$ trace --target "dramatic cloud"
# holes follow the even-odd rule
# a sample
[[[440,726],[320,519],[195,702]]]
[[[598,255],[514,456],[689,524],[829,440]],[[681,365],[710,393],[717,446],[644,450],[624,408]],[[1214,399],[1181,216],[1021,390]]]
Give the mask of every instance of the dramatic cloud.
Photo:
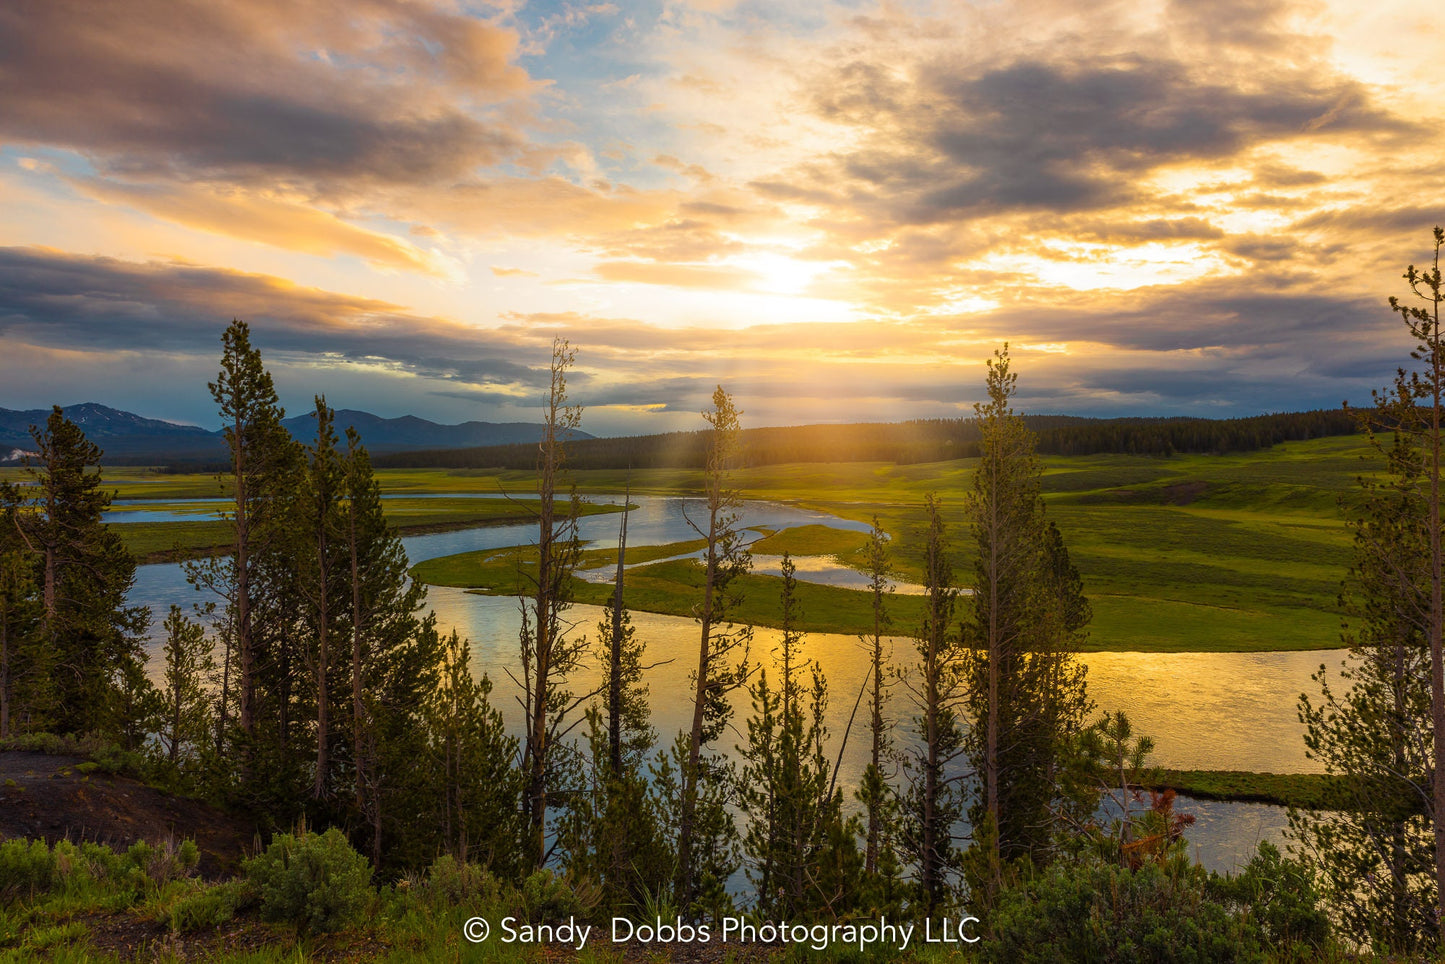
[[[1018,353],[1025,406],[1062,412],[1239,414],[1359,401],[1388,377],[1410,346],[1383,305],[1445,211],[1434,186],[1445,176],[1445,84],[1417,69],[1434,51],[1402,0],[1271,0],[940,3],[615,4],[441,0],[251,0],[222,4],[190,0],[18,0],[0,14],[0,297],[0,405],[143,399],[148,414],[206,420],[205,380],[224,323],[244,316],[296,404],[322,389],[337,403],[444,418],[515,416],[536,404],[552,337],[568,337],[580,353],[574,387],[594,432],[691,428],[716,382],[734,388],[751,424],[965,414],[980,391],[983,359],[1004,340]],[[148,356],[185,397],[170,413],[155,385],[133,385]]]
[[[485,122],[477,109],[523,94],[532,83],[510,60],[518,39],[513,32],[424,3],[360,0],[298,4],[274,0],[219,4],[195,0],[143,0],[118,4],[95,0],[19,0],[0,9],[0,135],[13,142],[62,146],[79,150],[109,172],[127,176],[219,179],[247,183],[323,183],[335,179],[410,181],[456,175],[517,153],[522,141],[509,125]]]

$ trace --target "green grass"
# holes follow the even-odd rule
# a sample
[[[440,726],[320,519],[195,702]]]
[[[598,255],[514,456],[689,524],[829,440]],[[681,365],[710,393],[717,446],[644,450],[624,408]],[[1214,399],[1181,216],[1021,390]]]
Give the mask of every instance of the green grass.
[[[539,500],[483,500],[459,498],[455,499],[388,499],[384,506],[388,520],[405,535],[455,530],[484,526],[534,522]],[[146,563],[178,560],[225,550],[231,538],[231,529],[228,523],[210,518],[192,521],[117,523],[115,530],[138,560]],[[585,504],[580,508],[583,515],[621,511],[618,506]],[[186,507],[158,503],[154,509],[182,509]]]
[[[1147,781],[1148,789],[1171,789],[1196,798],[1218,800],[1262,802],[1304,809],[1327,809],[1340,806],[1345,796],[1342,778],[1321,774],[1282,774],[1233,771],[1159,770],[1154,779]]]
[[[868,537],[866,533],[814,524],[789,528],[765,537],[752,545],[751,550],[755,555],[780,555],[788,553],[794,556],[830,556],[840,558],[851,557],[860,552],[868,543]]]
[[[1376,470],[1363,438],[1344,437],[1283,444],[1266,451],[1231,455],[1050,457],[1043,459],[1043,490],[1049,518],[1059,525],[1095,610],[1087,648],[1094,650],[1183,651],[1253,651],[1328,648],[1340,646],[1337,597],[1353,552],[1344,514],[1359,502],[1358,476]],[[919,582],[926,521],[923,496],[935,492],[943,507],[956,582],[971,583],[975,560],[963,513],[975,463],[960,460],[927,464],[846,463],[767,466],[739,472],[736,480],[745,498],[785,501],[866,523],[876,516],[888,533],[899,580]],[[771,535],[753,546],[756,553],[835,556],[844,564],[859,566],[865,535],[824,526],[804,526]],[[635,569],[636,597],[629,590],[629,604],[655,611],[689,614],[697,578],[682,564],[654,571]],[[813,600],[812,630],[825,623],[851,633],[866,626],[866,596],[853,591],[832,588]],[[408,470],[385,484],[442,490],[449,486],[523,486],[523,474]],[[695,492],[702,478],[696,471],[630,472],[633,492]],[[756,575],[742,588],[761,597],[745,605],[744,616],[768,626],[778,592],[776,580]],[[625,472],[577,472],[581,492],[620,491],[630,478]],[[912,629],[917,602],[901,597],[893,601],[898,632]],[[578,599],[588,599],[600,590],[578,589]],[[461,585],[454,572],[440,582]],[[418,570],[428,581],[436,570]]]
[[[624,598],[629,609],[689,617],[701,593],[705,571],[699,561],[666,558],[695,551],[705,545],[701,540],[629,549]],[[425,583],[470,589],[488,595],[517,595],[527,593],[534,584],[524,573],[529,570],[535,573],[536,557],[533,547],[474,551],[425,561],[413,567],[412,576]],[[798,582],[797,600],[802,612],[801,628],[809,632],[857,633],[872,622],[871,598],[865,593],[840,588]],[[781,626],[780,578],[749,573],[734,582],[742,599],[732,614],[735,622],[774,627]],[[571,585],[574,601],[601,606],[613,597],[612,583],[592,583],[573,578]],[[921,598],[899,596],[890,601],[890,611],[899,625],[911,625],[921,620]],[[615,550],[599,549],[590,554],[608,564],[615,562]],[[641,566],[648,558],[667,560]]]
[[[1093,649],[1163,651],[1239,651],[1327,648],[1340,646],[1336,598],[1351,561],[1351,539],[1343,519],[1360,501],[1357,477],[1377,471],[1364,438],[1353,436],[1287,443],[1253,453],[1161,457],[1110,455],[1043,458],[1043,491],[1049,516],[1061,529],[1096,611],[1088,646]],[[867,523],[876,515],[887,532],[900,580],[919,582],[925,528],[924,495],[935,492],[943,506],[956,582],[971,583],[975,559],[962,511],[974,468],[972,459],[910,465],[883,463],[793,464],[754,468],[737,473],[737,484],[746,498],[782,501]],[[377,472],[386,493],[535,492],[534,475],[521,471],[410,469]],[[696,469],[574,472],[578,491],[604,493],[696,494],[703,479]],[[809,525],[772,535],[753,546],[757,553],[836,556],[843,564],[860,565],[863,534]],[[164,499],[221,496],[222,488],[214,475],[161,476],[126,468],[112,471],[110,481],[127,497]],[[399,525],[467,525],[463,500],[392,500],[388,510]],[[693,600],[679,598],[692,577],[674,570],[648,574],[653,602],[665,612],[690,612]],[[126,537],[146,556],[170,548],[181,531],[198,547],[213,537],[204,529],[172,530],[135,527]],[[747,585],[762,595],[755,610],[766,613],[778,591],[764,576]],[[847,615],[860,609],[847,590],[832,590],[841,596],[815,601]],[[912,603],[899,598],[896,625],[901,633],[911,628]],[[610,548],[598,545],[588,565],[610,564]],[[465,575],[452,570],[437,581],[456,586]],[[850,616],[819,616],[817,621],[847,626]],[[652,559],[636,549],[629,552],[630,564]],[[158,477],[161,482],[115,481]],[[601,590],[579,590],[579,599]]]

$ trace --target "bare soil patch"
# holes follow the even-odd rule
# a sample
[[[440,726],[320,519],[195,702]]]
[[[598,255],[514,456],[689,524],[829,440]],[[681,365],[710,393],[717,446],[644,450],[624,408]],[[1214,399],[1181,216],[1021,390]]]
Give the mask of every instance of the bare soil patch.
[[[200,801],[170,794],[127,777],[108,774],[88,766],[83,758],[18,751],[0,751],[0,838],[19,837],[98,842],[124,849],[135,842],[194,839],[202,854],[200,873],[207,878],[233,874],[254,843],[256,829],[253,823]]]

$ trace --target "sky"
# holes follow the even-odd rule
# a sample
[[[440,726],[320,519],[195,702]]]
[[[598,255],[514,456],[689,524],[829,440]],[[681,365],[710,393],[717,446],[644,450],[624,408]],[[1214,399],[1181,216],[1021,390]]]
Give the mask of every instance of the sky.
[[[577,351],[568,387],[593,435],[696,429],[716,384],[732,391],[746,426],[961,416],[982,396],[986,358],[1007,341],[1019,377],[1017,407],[1036,414],[1233,416],[1364,403],[1408,358],[1411,340],[1385,299],[1408,294],[1401,274],[1431,257],[1430,228],[1445,221],[1445,26],[1405,0],[1098,2],[1003,0],[952,3],[695,0],[530,3],[523,0],[9,0],[0,17],[0,408],[96,401],[152,417],[216,427],[210,392],[226,324],[246,319],[289,411],[306,411],[319,392],[335,407],[448,421],[537,419],[555,338]]]

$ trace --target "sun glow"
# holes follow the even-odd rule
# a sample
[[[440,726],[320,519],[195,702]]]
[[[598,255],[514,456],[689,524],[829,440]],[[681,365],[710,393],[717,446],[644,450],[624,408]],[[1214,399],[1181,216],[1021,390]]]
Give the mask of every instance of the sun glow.
[[[832,270],[833,264],[800,260],[787,255],[769,251],[745,253],[730,259],[728,263],[756,276],[758,280],[752,285],[754,289],[771,294],[800,295],[810,287],[818,276]]]

